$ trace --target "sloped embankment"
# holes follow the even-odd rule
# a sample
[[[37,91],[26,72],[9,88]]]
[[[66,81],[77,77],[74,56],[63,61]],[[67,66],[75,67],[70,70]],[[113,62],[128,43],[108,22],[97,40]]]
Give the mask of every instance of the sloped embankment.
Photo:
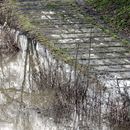
[[[124,34],[128,37],[130,38],[130,1],[128,0],[120,0],[122,1],[117,0],[113,1],[113,0],[85,0],[86,2],[86,8],[93,8],[97,13],[100,17],[102,19],[110,26],[115,30],[113,31],[119,32],[119,31],[123,34]]]
[[[56,123],[63,122],[62,125],[65,125],[64,120],[72,123],[66,126],[66,129],[79,129],[83,130],[88,128],[95,129],[104,130],[104,122],[110,123],[113,125],[125,124],[129,125],[129,97],[126,90],[121,91],[127,82],[126,88],[129,88],[129,81],[130,77],[129,70],[130,66],[129,55],[129,50],[127,45],[122,44],[121,39],[112,37],[110,33],[106,33],[100,28],[95,25],[91,17],[87,16],[74,2],[66,1],[68,2],[54,1],[49,2],[41,0],[37,1],[33,0],[20,0],[13,3],[9,3],[13,9],[19,25],[16,29],[22,30],[22,34],[27,36],[26,40],[22,39],[22,43],[26,43],[27,48],[23,52],[24,59],[22,73],[22,85],[19,84],[20,98],[16,98],[21,107],[24,107],[19,110],[24,118],[25,119],[25,116],[32,115],[25,111],[33,107],[39,113],[50,117]],[[33,90],[27,96],[34,100],[34,104],[28,103],[24,98],[24,92],[27,84],[29,90]],[[47,107],[48,113],[46,112],[45,105],[42,101],[45,99],[44,94],[47,94],[47,100],[49,91],[52,91],[52,98],[47,102],[51,102]],[[41,97],[36,93],[42,90]],[[37,41],[45,47],[42,49],[41,45],[37,44]],[[50,66],[49,70],[45,68],[46,65]],[[72,65],[72,66],[65,65],[65,62]],[[64,66],[66,66],[68,70],[64,70]],[[34,89],[36,84],[37,91]],[[16,80],[18,74],[20,75],[21,72],[16,75]],[[63,112],[68,114],[64,116]],[[53,98],[57,100],[53,102]],[[23,124],[27,124],[26,120]],[[77,73],[81,70],[82,73]],[[21,70],[16,68],[19,72]],[[50,105],[52,101],[54,104]],[[55,60],[51,59],[55,58]]]

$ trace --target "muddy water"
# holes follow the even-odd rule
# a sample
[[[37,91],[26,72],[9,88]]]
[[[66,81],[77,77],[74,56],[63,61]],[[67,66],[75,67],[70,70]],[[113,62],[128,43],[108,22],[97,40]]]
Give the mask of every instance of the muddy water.
[[[46,82],[42,81],[43,79],[40,78],[40,73],[44,72],[43,71],[47,74],[49,70],[48,66],[54,65],[53,68],[57,67],[56,66],[55,63],[56,61],[52,59],[48,51],[39,44],[28,39],[24,36],[20,36],[19,39],[19,43],[20,51],[15,54],[5,55],[1,55],[0,59],[0,114],[0,130],[52,130],[67,129],[59,124],[57,126],[54,122],[54,119],[50,116],[51,117],[44,116],[43,111],[51,108],[56,100],[55,97],[55,92],[53,89],[45,88],[44,87],[44,91],[41,90]],[[44,115],[48,115],[47,110]]]
[[[90,121],[87,116],[86,113],[82,115],[83,112],[81,111],[77,114],[75,105],[73,105],[73,98],[71,104],[67,104],[68,99],[64,99],[64,93],[61,93],[58,89],[59,83],[66,84],[63,82],[68,82],[69,79],[74,80],[75,74],[74,70],[69,65],[65,64],[58,60],[54,59],[50,52],[43,46],[42,46],[34,40],[33,40],[22,35],[18,37],[20,51],[15,53],[11,53],[10,55],[1,54],[0,57],[0,130],[118,130],[120,128],[115,128],[105,127],[107,126],[98,120],[93,122]],[[96,114],[99,116],[95,116],[95,120],[100,118],[100,114]],[[119,130],[125,130],[129,130],[129,128],[122,128]],[[90,94],[94,94],[90,90]],[[56,82],[58,80],[61,82]],[[89,117],[92,115],[90,113]]]

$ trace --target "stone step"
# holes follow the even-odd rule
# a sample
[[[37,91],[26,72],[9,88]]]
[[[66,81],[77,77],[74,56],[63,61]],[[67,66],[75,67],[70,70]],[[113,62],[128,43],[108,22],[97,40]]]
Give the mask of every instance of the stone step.
[[[82,66],[90,66],[89,71],[90,75],[97,75],[102,82],[104,81],[115,80],[117,79],[122,81],[129,80],[130,78],[130,54],[129,47],[126,45],[122,44],[120,39],[116,38],[116,39],[111,36],[110,34],[104,33],[101,29],[96,26],[91,22],[91,18],[84,14],[83,13],[80,8],[76,7],[77,6],[73,4],[68,2],[63,4],[61,1],[53,1],[49,3],[49,1],[48,0],[46,4],[44,1],[26,0],[19,0],[20,4],[18,10],[21,10],[23,14],[27,15],[32,23],[36,26],[43,35],[46,35],[51,42],[54,43],[55,47],[59,48],[64,52],[70,55],[73,59],[77,58],[77,62]]]

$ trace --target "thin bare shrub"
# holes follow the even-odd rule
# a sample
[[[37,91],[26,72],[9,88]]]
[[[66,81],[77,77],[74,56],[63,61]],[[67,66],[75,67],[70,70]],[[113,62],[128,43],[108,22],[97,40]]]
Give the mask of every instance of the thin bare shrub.
[[[107,117],[111,125],[116,126],[121,126],[126,127],[130,125],[130,102],[129,91],[129,87],[124,84],[124,86],[122,87],[120,87],[118,81],[117,82],[117,95],[116,97],[111,99],[110,101],[109,99],[108,106],[109,106],[108,109]]]
[[[6,54],[7,55],[13,53],[20,51],[19,50],[18,44],[16,40],[16,36],[15,32],[14,32],[9,29],[2,29],[0,35],[0,40],[1,38],[0,45],[0,53],[2,54]]]
[[[8,27],[13,28],[18,26],[18,23],[16,15],[14,15],[14,9],[12,8],[14,8],[12,4],[7,0],[3,0],[0,4],[0,25],[2,25],[2,26],[6,23],[7,26],[8,24]]]
[[[70,122],[73,124],[70,129],[74,129],[88,130],[92,127],[101,130],[103,129],[103,123],[107,122],[107,124],[118,125],[116,126],[123,125],[128,125],[129,123],[129,116],[128,112],[129,96],[128,92],[124,88],[124,93],[121,93],[120,89],[122,89],[119,87],[116,88],[118,92],[116,96],[112,96],[111,91],[102,84],[100,82],[97,77],[93,75],[93,76],[87,74],[87,70],[83,73],[78,70],[77,68],[71,67],[70,68],[69,72],[66,72],[64,63],[58,60],[55,60],[55,62],[51,62],[49,57],[46,54],[47,68],[46,65],[42,64],[42,68],[39,64],[40,64],[38,52],[37,53],[37,64],[32,62],[31,63],[31,67],[33,63],[32,72],[32,77],[33,81],[37,84],[38,88],[39,91],[43,91],[50,90],[54,92],[53,95],[53,99],[54,99],[51,103],[49,108],[44,106],[39,108],[39,111],[47,116],[49,116],[53,117],[54,121],[57,123],[61,123]],[[35,65],[39,65],[39,69],[36,69]],[[118,86],[118,82],[117,85]]]

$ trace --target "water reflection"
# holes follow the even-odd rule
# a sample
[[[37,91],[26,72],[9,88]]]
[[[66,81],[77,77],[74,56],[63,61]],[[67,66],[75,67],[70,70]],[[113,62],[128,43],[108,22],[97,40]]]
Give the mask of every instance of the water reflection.
[[[107,95],[109,95],[109,91],[106,92],[104,86],[103,86],[97,82],[99,81],[95,79],[95,77],[89,75],[90,79],[86,78],[86,75],[80,75],[76,69],[54,58],[48,50],[48,49],[36,42],[35,39],[31,39],[20,35],[18,39],[19,39],[19,45],[20,51],[12,55],[4,55],[4,57],[1,56],[0,67],[0,124],[0,130],[110,130],[116,130],[116,128],[110,128],[105,125],[110,123],[104,123],[105,114],[109,112],[110,107],[107,106],[108,101],[111,97]]]
[[[15,55],[11,55],[12,59],[7,55],[1,57],[0,78],[0,99],[1,97],[0,105],[1,103],[0,110],[1,113],[0,118],[0,129],[3,130],[54,130],[67,129],[62,125],[60,123],[60,118],[65,119],[64,115],[70,117],[69,113],[64,113],[61,111],[65,108],[59,108],[64,104],[60,104],[60,100],[57,94],[56,89],[54,89],[55,81],[52,77],[52,75],[57,75],[60,79],[56,79],[57,80],[61,79],[62,82],[64,78],[60,78],[62,73],[52,73],[55,68],[55,71],[58,67],[55,60],[51,56],[46,48],[44,48],[34,40],[28,39],[24,36],[20,36],[19,39],[20,39],[19,46],[21,50]],[[50,82],[54,82],[54,84],[50,84]],[[58,69],[57,72],[61,70]]]

